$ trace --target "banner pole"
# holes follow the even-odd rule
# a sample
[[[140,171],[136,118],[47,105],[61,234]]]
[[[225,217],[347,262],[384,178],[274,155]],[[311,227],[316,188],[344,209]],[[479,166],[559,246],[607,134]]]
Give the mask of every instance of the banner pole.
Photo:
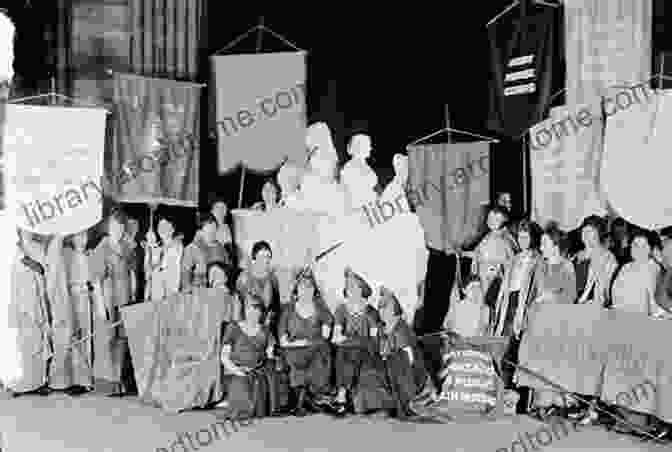
[[[246,172],[246,168],[243,164],[241,171],[241,176],[239,189],[238,206],[239,209],[242,208],[242,204],[244,189],[245,180]],[[261,52],[264,27],[264,16],[260,16],[260,22],[258,28],[257,42],[256,47],[256,54]]]

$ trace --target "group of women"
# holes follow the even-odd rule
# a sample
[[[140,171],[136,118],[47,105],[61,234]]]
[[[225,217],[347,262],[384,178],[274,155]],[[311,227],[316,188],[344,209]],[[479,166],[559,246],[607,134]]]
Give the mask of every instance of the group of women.
[[[133,369],[119,308],[134,303],[160,301],[175,293],[207,287],[223,289],[235,303],[233,319],[222,326],[220,341],[226,399],[215,402],[234,416],[260,416],[293,413],[300,416],[317,409],[335,414],[383,412],[405,417],[413,414],[414,400],[439,401],[446,390],[449,363],[436,375],[425,364],[424,353],[394,290],[381,286],[376,297],[366,279],[347,268],[343,276],[345,289],[338,307],[328,306],[310,269],[304,269],[296,276],[289,300],[281,302],[269,244],[262,241],[253,245],[250,261],[239,274],[225,202],[216,199],[209,212],[198,213],[196,236],[186,247],[170,216],[160,216],[140,247],[136,244],[137,222],[115,209],[106,220],[107,233],[94,249],[89,249],[89,230],[67,237],[44,238],[20,229],[17,255],[12,276],[11,316],[17,331],[18,358],[22,372],[6,384],[16,395],[64,390],[74,395],[90,391],[99,379],[117,384],[116,395],[134,392]],[[459,337],[498,336],[510,338],[500,376],[510,389],[516,389],[517,349],[538,305],[549,303],[587,303],[670,319],[672,240],[663,241],[655,232],[632,228],[617,218],[609,234],[605,218],[587,217],[580,228],[581,245],[574,255],[568,235],[552,224],[543,229],[526,219],[510,226],[507,208],[494,206],[487,215],[488,230],[473,251],[463,254],[472,260],[471,276],[451,304],[444,327]],[[533,395],[537,414],[544,417],[567,402],[551,391],[538,391]],[[278,205],[279,188],[270,181],[263,187],[263,202],[255,207],[270,211]],[[595,421],[595,413],[589,409],[582,413],[585,422]]]
[[[534,317],[533,313],[541,304],[596,304],[602,307],[647,315],[661,319],[672,319],[672,305],[670,301],[670,273],[672,269],[672,241],[663,234],[628,225],[620,218],[614,219],[609,232],[607,219],[596,216],[586,218],[579,229],[580,244],[573,244],[571,238],[552,223],[543,230],[533,222],[524,220],[510,228],[504,227],[507,220],[506,209],[496,207],[489,212],[487,223],[490,230],[472,253],[474,272],[479,275],[484,288],[486,305],[491,310],[490,335],[511,337],[510,344],[502,364],[502,376],[506,385],[515,388],[517,355],[521,337]],[[554,413],[563,412],[587,424],[595,422],[598,417],[594,407],[572,408],[572,402],[553,391],[535,391],[533,399],[533,413],[543,419]]]

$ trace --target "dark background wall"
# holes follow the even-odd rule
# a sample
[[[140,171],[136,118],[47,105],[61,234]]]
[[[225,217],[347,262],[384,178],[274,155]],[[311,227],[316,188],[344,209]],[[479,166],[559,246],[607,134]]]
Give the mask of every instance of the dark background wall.
[[[374,139],[373,163],[384,184],[391,175],[391,160],[394,153],[404,151],[406,144],[444,126],[447,104],[452,127],[492,136],[486,128],[489,55],[485,23],[509,4],[510,0],[492,0],[485,2],[452,2],[432,8],[388,5],[370,10],[320,4],[306,8],[280,7],[257,9],[242,9],[218,0],[208,1],[200,47],[198,81],[208,82],[210,70],[207,57],[257,23],[262,14],[267,26],[308,51],[308,121],[325,120],[332,128],[341,160],[345,161],[345,145],[351,134],[367,131]],[[33,1],[3,1],[17,25],[16,64],[17,75],[12,98],[49,90],[49,78],[55,74],[60,92],[68,94],[106,97],[105,69],[128,70],[128,25],[122,18],[130,0],[65,0]],[[518,208],[522,207],[522,160],[520,142],[505,142],[493,151],[492,191],[512,191]],[[232,206],[237,205],[239,172],[223,176],[215,173],[216,154],[214,143],[203,137],[201,200],[203,207],[212,191],[226,196]],[[670,47],[671,27],[666,27],[664,0],[654,0],[654,56]],[[244,205],[248,205],[259,198],[260,187],[265,175],[247,174]],[[99,6],[99,26],[82,26],[83,19],[72,15],[73,8],[82,11],[82,5]],[[266,32],[263,38],[263,51],[288,49]],[[255,52],[256,40],[254,36],[235,47],[237,52]],[[508,23],[517,17],[517,7],[499,20]],[[130,207],[146,218],[143,206]],[[558,78],[564,78],[564,69],[558,65]],[[89,54],[87,59],[76,57],[83,52]]]

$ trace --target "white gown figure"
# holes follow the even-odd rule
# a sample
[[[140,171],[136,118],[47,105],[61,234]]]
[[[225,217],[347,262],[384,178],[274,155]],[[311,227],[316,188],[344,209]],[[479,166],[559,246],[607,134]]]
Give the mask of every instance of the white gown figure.
[[[368,135],[358,134],[351,138],[348,148],[348,153],[352,158],[347,162],[341,171],[341,182],[345,186],[348,196],[350,210],[360,209],[370,203],[376,201],[377,197],[375,189],[378,182],[378,178],[376,174],[366,162],[371,153],[371,140]]]
[[[307,130],[306,144],[309,152],[308,170],[301,177],[299,189],[287,204],[289,207],[304,211],[327,214],[333,216],[342,216],[345,208],[343,191],[335,178],[338,159],[329,128],[325,123],[319,122],[310,126]]]
[[[425,235],[418,216],[411,212],[405,189],[408,177],[408,158],[400,154],[395,154],[393,161],[396,176],[386,187],[379,199],[381,205],[391,204],[394,208],[392,216],[380,223],[375,223],[373,227],[369,221],[360,221],[360,232],[354,235],[347,248],[352,269],[366,279],[374,287],[384,285],[396,295],[404,312],[404,317],[410,325],[418,305],[418,284],[425,279],[427,269],[428,251],[425,245]],[[364,220],[364,215],[360,215],[360,219]]]

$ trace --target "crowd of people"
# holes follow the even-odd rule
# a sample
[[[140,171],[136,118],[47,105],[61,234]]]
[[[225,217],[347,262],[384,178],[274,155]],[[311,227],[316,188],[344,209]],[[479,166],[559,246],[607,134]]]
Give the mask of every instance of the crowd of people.
[[[229,211],[223,199],[215,199],[209,211],[197,214],[195,239],[186,246],[173,218],[159,214],[139,244],[139,224],[117,207],[106,219],[106,234],[95,247],[90,247],[91,230],[68,236],[44,237],[19,229],[18,252],[12,275],[11,317],[16,327],[22,374],[7,385],[15,396],[65,391],[74,396],[92,391],[99,379],[117,384],[113,395],[137,394],[128,342],[119,309],[136,302],[159,302],[178,292],[191,292],[198,288],[221,288],[224,300],[233,304],[233,318],[221,326],[221,361],[225,399],[210,401],[236,418],[327,412],[335,415],[381,413],[406,419],[420,416],[453,418],[457,410],[482,414],[495,411],[505,392],[519,392],[518,412],[527,412],[544,419],[559,412],[587,425],[598,420],[594,405],[576,405],[570,395],[549,391],[528,391],[517,386],[519,345],[534,318],[534,312],[541,304],[590,304],[672,320],[672,237],[669,230],[647,231],[628,224],[621,218],[587,217],[577,232],[565,233],[552,223],[543,228],[528,219],[510,222],[511,198],[507,194],[488,210],[484,232],[470,251],[458,250],[459,255],[471,261],[470,273],[456,280],[453,297],[424,303],[450,303],[443,325],[440,363],[432,363],[422,340],[394,290],[384,285],[374,288],[364,277],[347,267],[343,275],[344,287],[341,302],[335,308],[326,302],[319,283],[309,266],[295,273],[289,296],[282,298],[273,263],[273,250],[267,241],[254,242],[246,265],[241,266],[228,221]],[[252,207],[267,211],[280,207],[282,188],[271,179],[262,188],[262,201]],[[475,338],[503,338],[504,358],[472,343]],[[479,368],[479,377],[464,371]]]

